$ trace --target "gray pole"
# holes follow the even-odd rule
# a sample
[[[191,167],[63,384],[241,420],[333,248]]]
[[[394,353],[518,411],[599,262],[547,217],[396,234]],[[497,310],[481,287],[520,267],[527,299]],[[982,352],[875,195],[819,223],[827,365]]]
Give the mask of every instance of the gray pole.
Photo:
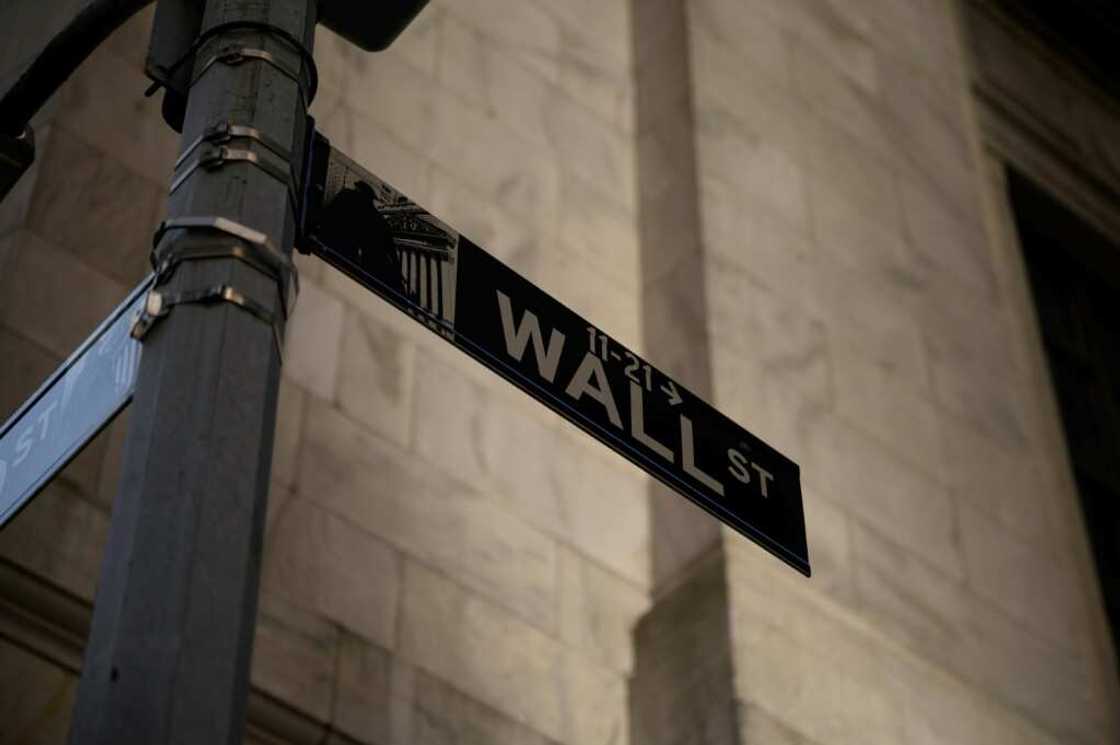
[[[224,284],[226,298],[248,297],[283,321],[281,293],[268,272],[229,257],[182,261],[160,288],[164,298],[183,300],[152,325],[146,336],[123,468],[70,735],[72,745],[235,743],[242,739],[254,627],[280,364],[274,327],[242,306],[213,297]],[[220,254],[237,247],[251,259],[261,251],[235,235],[238,224],[264,234],[286,254],[294,241],[294,216],[284,156],[288,150],[298,171],[305,134],[306,88],[308,65],[280,33],[245,27],[221,30],[198,49],[183,131],[184,152],[214,124],[225,123],[235,127],[192,150],[177,169],[167,217],[177,226],[163,232],[157,257],[201,249]],[[252,21],[279,27],[310,50],[315,22],[315,0],[207,0],[202,30],[235,21]],[[188,302],[191,293],[212,296],[209,303]],[[204,227],[215,217],[227,218],[218,229]]]

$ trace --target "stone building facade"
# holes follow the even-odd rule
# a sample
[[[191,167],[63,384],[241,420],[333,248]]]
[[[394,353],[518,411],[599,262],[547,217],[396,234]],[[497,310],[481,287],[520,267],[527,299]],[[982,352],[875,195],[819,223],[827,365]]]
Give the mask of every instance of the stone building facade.
[[[300,258],[301,302],[288,330],[253,669],[248,740],[261,743],[463,743],[839,745],[1105,745],[1120,741],[1120,692],[1116,664],[1004,184],[1008,165],[1054,191],[1101,230],[1120,237],[1120,106],[1086,75],[990,3],[973,0],[435,0],[389,52],[367,56],[323,29],[315,42],[322,86],[312,112],[332,142],[559,299],[679,379],[801,465],[813,578],[797,575],[316,259]],[[12,411],[141,277],[179,143],[141,91],[150,12],[141,14],[95,53],[40,117],[38,164],[0,208],[0,411]],[[64,742],[116,483],[127,414],[111,426],[0,535],[0,743]],[[80,1],[57,0],[0,7],[0,79],[9,81]]]

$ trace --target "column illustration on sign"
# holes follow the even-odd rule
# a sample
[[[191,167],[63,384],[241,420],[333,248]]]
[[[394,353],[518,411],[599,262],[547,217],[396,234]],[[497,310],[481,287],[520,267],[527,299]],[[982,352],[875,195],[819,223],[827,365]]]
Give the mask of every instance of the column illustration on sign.
[[[457,260],[460,235],[391,186],[340,154],[334,153],[325,170],[314,231],[320,241],[355,257],[362,270],[407,304],[409,312],[434,330],[448,334],[454,330]]]

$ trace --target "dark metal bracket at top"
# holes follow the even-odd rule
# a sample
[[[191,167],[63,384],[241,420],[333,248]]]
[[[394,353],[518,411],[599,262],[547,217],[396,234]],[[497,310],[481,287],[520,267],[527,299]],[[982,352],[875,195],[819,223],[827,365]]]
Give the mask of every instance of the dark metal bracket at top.
[[[150,46],[145,67],[146,73],[154,82],[148,91],[149,96],[161,87],[165,89],[163,104],[163,118],[175,131],[181,131],[184,117],[187,93],[192,82],[191,73],[194,57],[203,43],[214,34],[235,29],[226,23],[203,32],[201,4],[192,0],[159,0],[154,21]],[[428,0],[378,0],[374,2],[355,2],[351,0],[318,0],[318,21],[365,51],[381,51],[389,47],[427,5]],[[287,41],[301,55],[302,67],[315,77],[314,61],[309,51],[291,37]],[[291,35],[268,24],[241,23],[238,29],[266,31],[282,39]],[[318,81],[313,77],[306,82],[305,101],[309,105],[314,96]]]
[[[318,21],[352,43],[369,52],[382,51],[389,47],[417,16],[427,4],[429,0],[380,0],[376,2],[355,2],[351,0],[320,0]]]

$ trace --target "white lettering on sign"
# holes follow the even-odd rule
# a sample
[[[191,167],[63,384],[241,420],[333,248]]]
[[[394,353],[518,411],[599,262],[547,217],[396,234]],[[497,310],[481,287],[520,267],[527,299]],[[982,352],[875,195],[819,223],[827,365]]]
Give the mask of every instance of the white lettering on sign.
[[[630,412],[629,431],[635,441],[670,463],[677,463],[677,454],[671,446],[656,439],[646,429],[646,392],[662,391],[670,408],[680,406],[684,401],[673,381],[664,377],[664,383],[655,383],[654,375],[662,375],[627,350],[615,351],[608,336],[588,326],[588,348],[565,388],[565,393],[579,403],[585,395],[602,405],[610,422],[619,429],[623,429],[623,422],[609,382],[606,364],[617,363],[628,380]],[[565,334],[555,329],[548,330],[548,343],[537,315],[526,309],[517,323],[509,296],[498,289],[496,294],[507,353],[518,362],[522,361],[531,341],[539,375],[548,383],[555,383],[566,340]],[[726,488],[723,482],[697,465],[693,421],[680,413],[680,465],[684,472],[720,496],[725,496]],[[755,484],[762,497],[767,497],[774,476],[735,447],[726,451],[728,461],[727,470],[731,477],[745,485]]]
[[[586,394],[603,405],[612,424],[622,429],[622,422],[601,361],[590,353],[586,353],[580,365],[566,389],[566,393],[578,402],[582,396]],[[593,376],[595,384],[591,385]]]
[[[727,450],[727,456],[730,463],[728,470],[734,478],[747,485],[752,481],[748,466],[757,472],[759,489],[763,497],[768,497],[768,482],[773,480],[773,475],[754,462],[748,460],[744,454],[733,448]]]
[[[37,419],[41,426],[41,433],[39,439],[42,440],[47,437],[50,418],[52,413],[58,404],[58,400],[51,402],[48,407],[38,414]]]
[[[630,385],[631,425],[631,432],[635,439],[671,463],[676,459],[672,449],[656,440],[644,431],[644,400],[641,386],[632,381]]]
[[[25,460],[29,454],[33,443],[31,439],[33,432],[33,426],[24,430],[17,439],[16,446],[17,456],[13,461],[12,466],[17,466]]]
[[[682,445],[682,464],[685,472],[692,476],[722,497],[725,493],[724,485],[712,476],[704,472],[695,465],[695,457],[692,421],[682,414],[680,418]]]
[[[728,468],[733,477],[745,484],[749,484],[751,481],[749,471],[747,470],[748,462],[743,454],[732,448],[727,451],[728,460],[732,463]]]
[[[564,334],[554,329],[551,331],[547,348],[545,346],[538,319],[533,312],[526,310],[515,331],[510,298],[498,289],[497,294],[507,352],[517,361],[521,361],[530,339],[532,340],[539,373],[548,382],[553,383],[563,349],[565,338]]]
[[[759,474],[760,480],[759,478],[760,489],[763,497],[768,497],[767,484],[768,481],[773,480],[773,476],[752,461],[751,466]]]

